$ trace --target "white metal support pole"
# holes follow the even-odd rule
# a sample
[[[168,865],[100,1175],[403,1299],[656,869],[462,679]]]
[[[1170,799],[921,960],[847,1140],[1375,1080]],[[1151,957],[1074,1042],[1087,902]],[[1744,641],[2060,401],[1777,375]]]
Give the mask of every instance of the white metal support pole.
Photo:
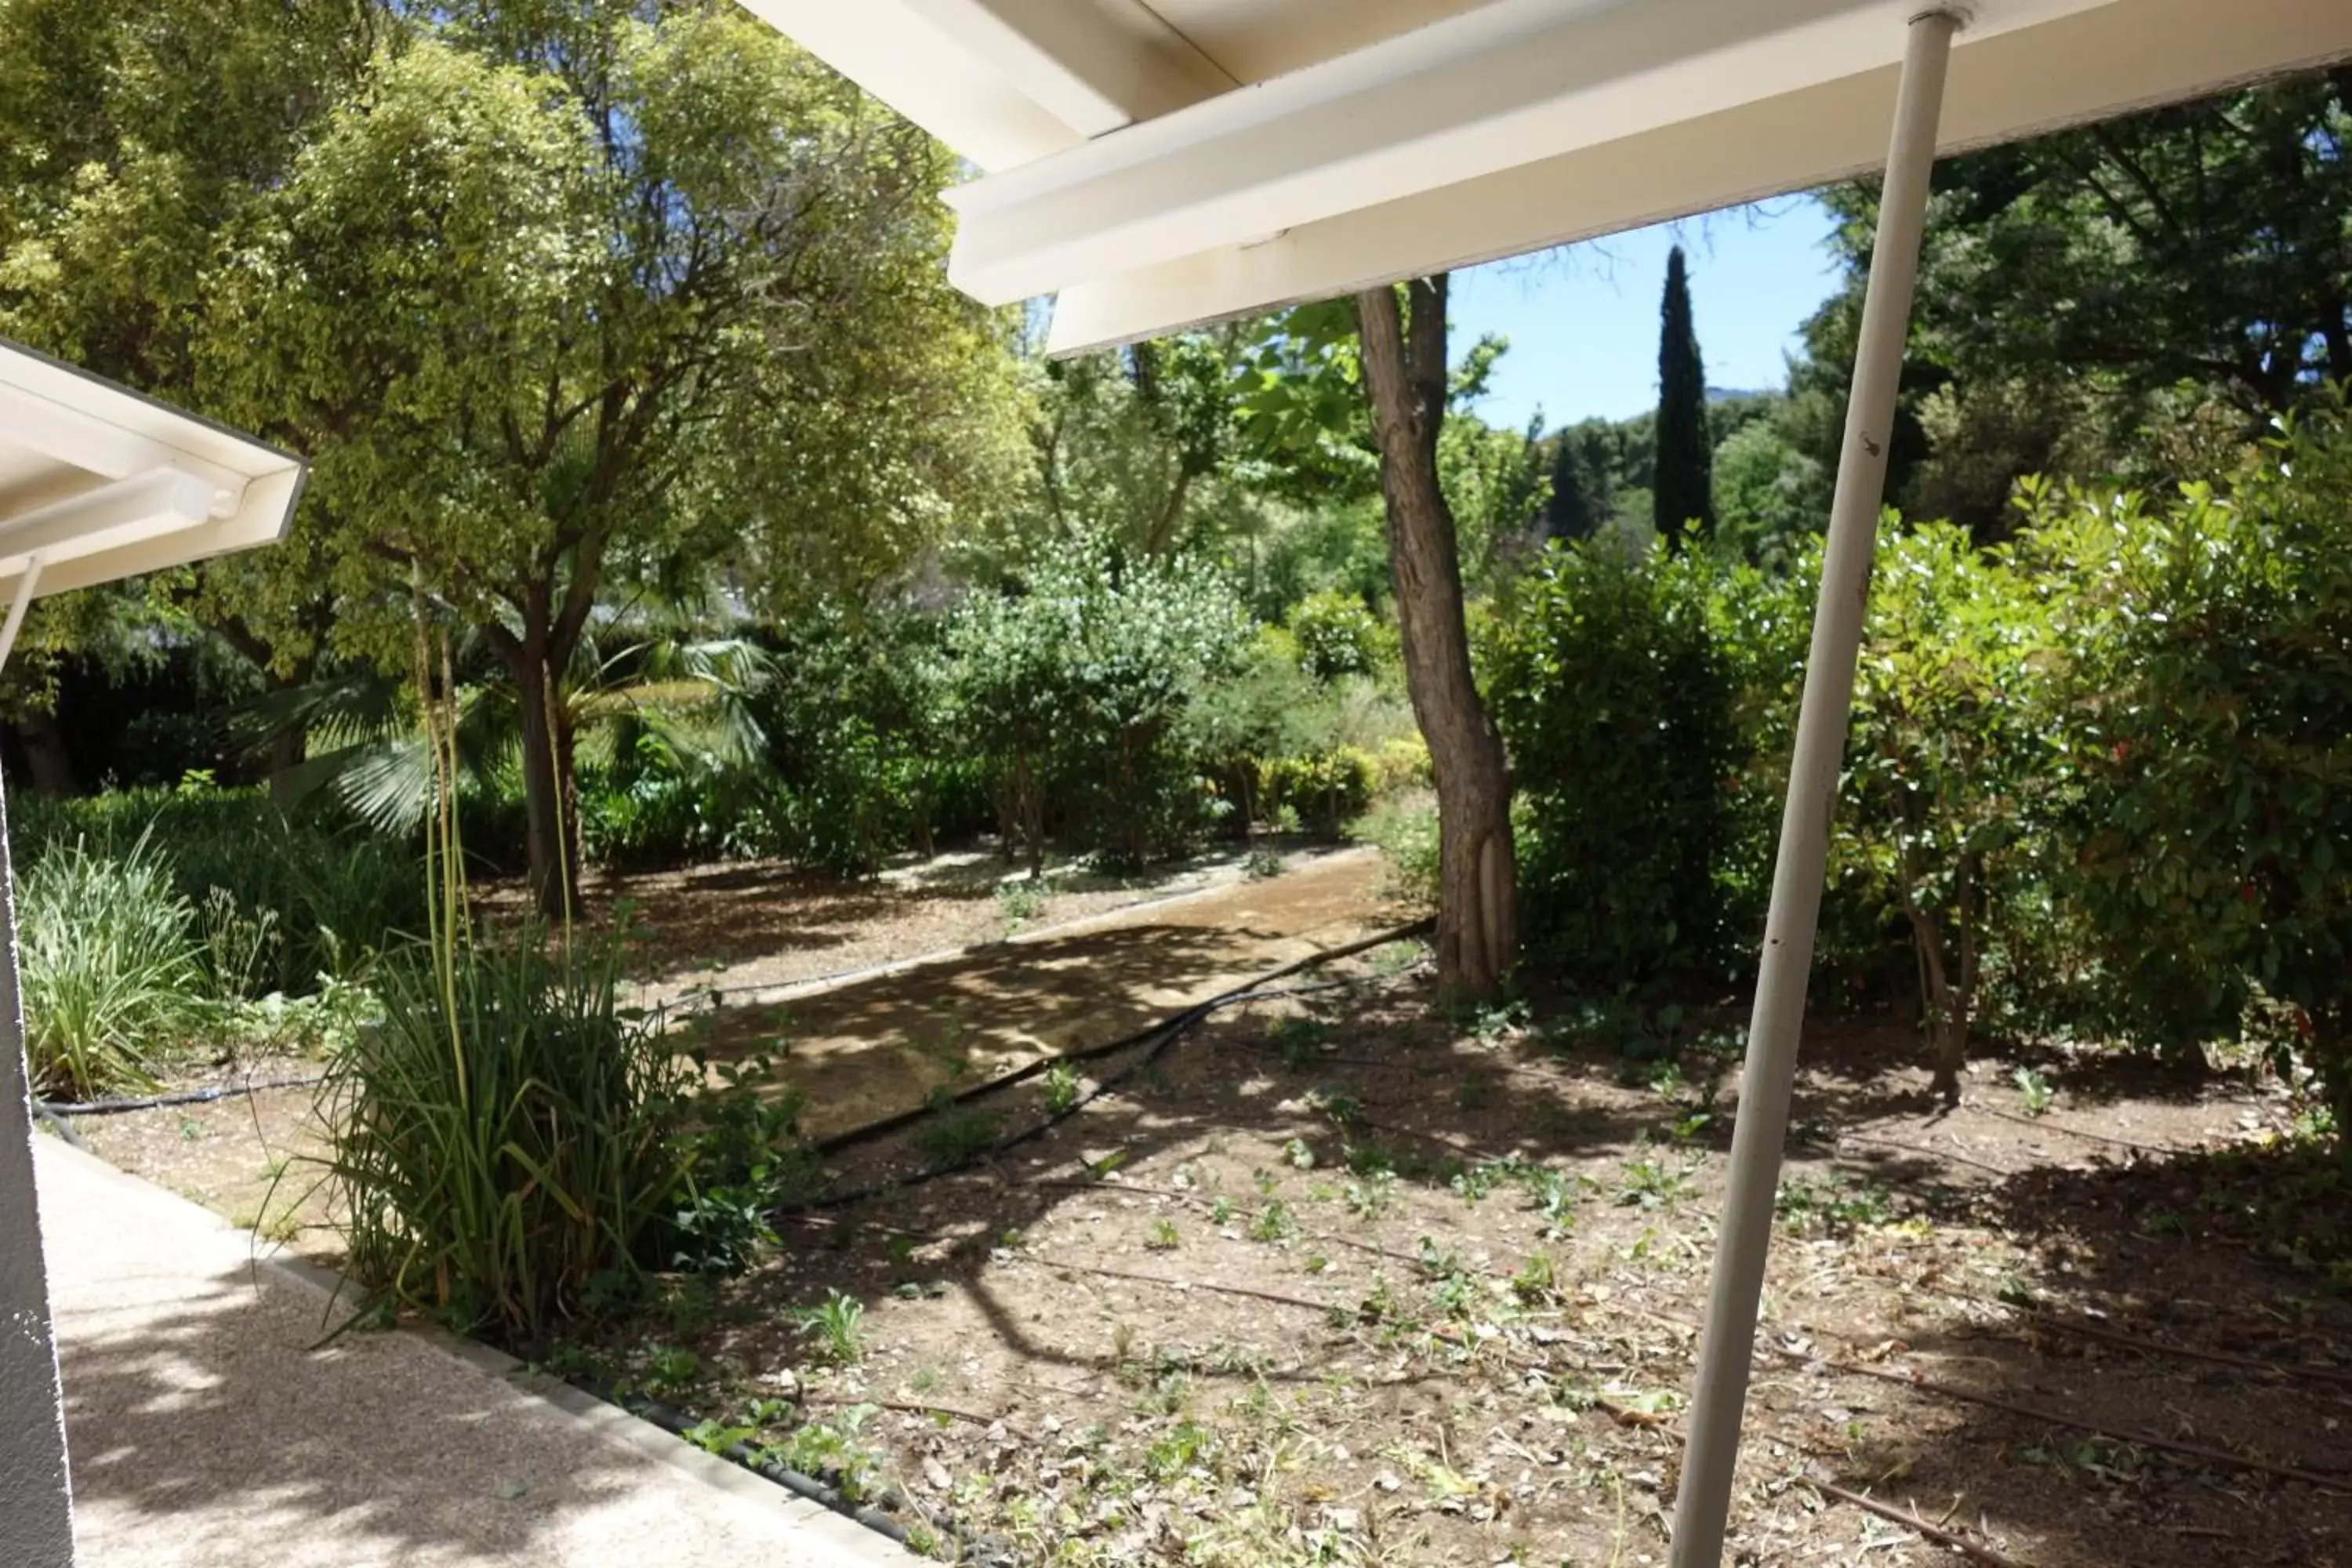
[[[5,667],[37,586],[43,565],[41,557],[36,554],[28,558],[4,623],[0,623],[0,667]]]
[[[1725,1208],[1720,1222],[1672,1542],[1672,1568],[1718,1568],[1722,1554],[1827,858],[1830,828],[1849,719],[1895,408],[1952,41],[1968,18],[1958,6],[1937,6],[1913,18],[1901,82],[1779,847],[1738,1113]]]

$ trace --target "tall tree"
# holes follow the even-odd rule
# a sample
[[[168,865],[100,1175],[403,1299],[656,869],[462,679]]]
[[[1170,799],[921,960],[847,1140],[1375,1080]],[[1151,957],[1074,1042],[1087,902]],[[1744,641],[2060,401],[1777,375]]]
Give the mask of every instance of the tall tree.
[[[576,897],[572,723],[565,689],[607,585],[735,568],[765,597],[784,596],[824,570],[886,570],[945,515],[944,489],[1009,402],[996,324],[951,296],[936,271],[947,228],[937,197],[952,171],[943,149],[733,6],[599,2],[570,6],[462,5],[375,57],[359,90],[338,104],[235,246],[210,321],[210,365],[242,418],[315,456],[315,488],[348,523],[329,543],[341,643],[397,666],[413,645],[416,612],[474,627],[514,683],[533,889],[551,913]]]
[[[287,176],[311,127],[356,80],[392,16],[371,0],[10,0],[0,7],[0,331],[179,405],[225,414],[199,366],[210,274],[218,263],[217,241]],[[288,679],[308,672],[333,609],[319,559],[319,541],[332,524],[316,490],[297,515],[294,536],[273,550],[226,557],[156,584],[45,600],[33,610],[19,647],[37,653],[80,641],[89,625],[184,612],[269,676]],[[53,691],[28,689],[33,665],[20,656],[0,684],[36,758]],[[194,635],[183,620],[149,635]],[[106,608],[78,603],[110,594],[122,602]]]
[[[2152,490],[2212,468],[2213,447],[2259,433],[2272,417],[2319,399],[2326,384],[2352,379],[2352,67],[2340,66],[2193,102],[1942,161],[1937,166],[1900,412],[1892,437],[1890,489],[1906,509],[1969,522],[1982,538],[2009,527],[2012,482],[2025,473],[2116,478]],[[1825,468],[1833,466],[1876,215],[1877,185],[1864,181],[1824,191],[1848,284],[1805,327],[1808,359],[1794,369],[1792,437]]]
[[[1694,520],[1710,532],[1716,523],[1712,488],[1713,441],[1710,435],[1706,375],[1693,318],[1685,254],[1678,245],[1670,251],[1662,304],[1660,354],[1660,398],[1656,423],[1654,489],[1655,525],[1662,536],[1675,540]]]
[[[1432,757],[1440,816],[1440,886],[1436,949],[1441,989],[1462,997],[1489,997],[1500,991],[1516,960],[1517,942],[1516,868],[1507,761],[1500,737],[1478,693],[1469,657],[1455,522],[1439,479],[1439,447],[1451,389],[1447,366],[1446,274],[1368,290],[1358,296],[1362,371],[1378,447],[1409,696]]]
[[[1573,430],[1561,430],[1553,437],[1550,470],[1550,499],[1544,515],[1544,532],[1548,538],[1570,541],[1584,538],[1596,532],[1608,512],[1598,498],[1600,486],[1589,465],[1585,448]]]

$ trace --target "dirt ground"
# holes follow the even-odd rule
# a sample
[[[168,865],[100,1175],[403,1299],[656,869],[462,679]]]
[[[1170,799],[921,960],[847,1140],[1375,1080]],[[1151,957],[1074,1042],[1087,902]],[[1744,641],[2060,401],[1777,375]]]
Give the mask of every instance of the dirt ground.
[[[640,1340],[604,1349],[680,1405],[906,1495],[908,1518],[957,1522],[1019,1563],[1660,1563],[1728,1127],[1696,1108],[1722,1053],[1706,1039],[1558,1016],[1465,1026],[1430,1016],[1415,973],[1381,980],[1369,960],[1362,989],[1221,1017],[1060,1128],[981,1169],[793,1226],[782,1258],[745,1281],[682,1289]],[[2341,1426],[2352,1415],[2352,1306],[2307,1227],[2335,1227],[2322,1252],[2345,1257],[2341,1192],[2294,1207],[2278,1197],[2325,1175],[2280,1142],[2290,1111],[2275,1085],[2231,1078],[2192,1087],[2052,1062],[2055,1105],[2038,1118],[1990,1061],[1958,1113],[1931,1115],[1906,1028],[1818,1030],[1801,1089],[1734,1527],[1737,1562],[1923,1563],[1949,1558],[1912,1527],[1826,1498],[1808,1479],[1873,1495],[2003,1561],[2061,1568],[2352,1563],[2352,1476]],[[804,1325],[832,1291],[868,1304],[848,1345]],[[928,1162],[919,1136],[861,1160],[907,1172]]]
[[[1212,854],[1147,877],[1109,880],[1071,867],[1051,870],[1043,893],[1014,918],[994,894],[1005,873],[995,855],[948,855],[894,869],[874,883],[846,884],[764,862],[602,880],[593,885],[599,919],[624,922],[644,1005],[676,1012],[682,1044],[709,1043],[720,1058],[776,1052],[779,1081],[808,1091],[815,1137],[919,1104],[937,1082],[972,1083],[1064,1044],[1099,1039],[1301,954],[1347,940],[1386,913],[1377,855],[1365,849],[1291,848],[1279,879],[1250,879],[1237,855]],[[253,1228],[263,1241],[331,1261],[341,1251],[316,1182],[315,1159],[327,1146],[310,1089],[295,1087],[123,1115],[75,1118],[75,1133],[98,1155]],[[190,1070],[165,1089],[315,1079],[320,1063],[293,1056]],[[838,974],[913,962],[918,968],[813,995],[800,989]],[[517,890],[497,888],[486,900],[494,914],[516,903]],[[970,944],[987,944],[972,956],[938,956]]]
[[[1028,1563],[1664,1563],[1677,1445],[1729,1134],[1737,1014],[1680,1016],[1555,999],[1465,1019],[1433,1011],[1416,949],[1401,943],[1307,973],[1166,1044],[1091,1061],[837,1152],[826,1169],[835,1191],[907,1183],[876,1198],[787,1221],[775,1258],[737,1280],[674,1279],[646,1315],[568,1349],[565,1363],[623,1383],[847,1488],[970,1560]],[[1933,1110],[1910,1028],[1864,1019],[1808,1033],[1733,1525],[1737,1563],[1919,1565],[1958,1560],[1934,1530],[1999,1568],[2210,1568],[2213,1563],[2352,1568],[2352,1206],[2337,1166],[2297,1135],[2297,1105],[2254,1069],[2188,1079],[2091,1056],[1979,1060],[1957,1112]],[[1116,1038],[1252,966],[1381,924],[1375,882],[1332,859],[1286,878],[844,988],[773,1013],[722,1006],[712,1027],[721,1045],[789,1026],[784,1069],[824,1098],[864,1043],[876,1110],[1067,1045]],[[247,1127],[290,1138],[266,1098],[85,1126],[100,1152],[229,1211],[266,1163]],[[926,1182],[923,1173],[1101,1089],[1076,1112],[967,1171]]]
[[[782,1002],[721,1006],[694,1022],[716,1060],[771,1055],[776,1080],[803,1094],[803,1131],[818,1140],[921,1107],[936,1089],[962,1090],[1064,1050],[1116,1039],[1282,964],[1410,919],[1381,898],[1382,867],[1376,851],[1359,850],[1318,857],[1281,878],[1235,882],[1087,921],[1073,931],[1065,920],[1040,921],[1044,928],[909,969]]]

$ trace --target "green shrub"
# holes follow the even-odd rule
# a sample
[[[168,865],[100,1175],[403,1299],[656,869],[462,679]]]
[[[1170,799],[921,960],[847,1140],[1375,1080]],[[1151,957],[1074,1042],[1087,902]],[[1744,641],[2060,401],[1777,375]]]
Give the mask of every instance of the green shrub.
[[[2159,1045],[2188,1045],[2240,1033],[2267,996],[2290,1009],[2294,1022],[2276,1045],[2300,1052],[2325,1079],[2338,1130],[2352,1125],[2352,426],[2339,408],[2288,433],[2223,490],[2196,486],[2169,502],[2042,489],[2030,495],[2030,527],[2017,548],[2072,589],[2053,609],[2065,661],[2053,700],[2069,718],[2058,763],[2066,778],[2065,902],[2080,910],[2096,963],[2090,1000],[2108,1025]]]
[[[930,853],[940,837],[978,830],[989,821],[987,791],[977,763],[951,736],[940,617],[908,615],[848,615],[827,609],[809,616],[777,636],[774,658],[777,674],[759,706],[767,768],[778,785],[773,826],[778,851],[840,874],[867,874],[906,847]]]
[[[1308,595],[1291,607],[1284,623],[1294,643],[1298,667],[1315,680],[1328,682],[1350,676],[1367,676],[1395,658],[1395,633],[1356,595],[1328,589]]]
[[[1004,837],[1039,865],[1049,824],[1066,825],[1074,840],[1113,864],[1135,865],[1181,850],[1199,829],[1211,798],[1202,788],[1188,719],[1192,707],[1240,657],[1246,630],[1237,597],[1220,572],[1202,561],[1128,556],[1099,535],[1088,535],[1040,556],[1015,587],[969,595],[954,612],[946,632],[948,699],[957,742],[984,767],[996,796]]]
[[[1269,759],[1261,765],[1258,795],[1262,811],[1268,819],[1288,807],[1309,830],[1327,836],[1337,836],[1344,824],[1359,816],[1370,806],[1381,782],[1380,760],[1360,747],[1339,745],[1307,753]]]
[[[2053,664],[2043,595],[2001,556],[1975,549],[1965,530],[1943,523],[1902,530],[1881,542],[1846,752],[1833,869],[1834,900],[1881,930],[1884,946],[1909,945],[1924,1026],[1937,1044],[1937,1089],[1956,1099],[1971,1026],[1989,1005],[1997,1020],[2047,967],[2053,913],[2047,896],[2050,826],[2041,805],[2064,715],[2039,689]]]
[[[121,1089],[152,1089],[159,1061],[199,1028],[203,1020],[202,977],[193,908],[173,885],[169,866],[152,843],[142,836],[121,855],[100,854],[80,841],[48,848],[17,878],[18,943],[29,1070],[37,1092],[86,1098]]]
[[[425,889],[419,858],[410,846],[329,816],[282,814],[261,791],[184,787],[116,792],[88,797],[27,797],[11,802],[12,845],[27,874],[55,849],[84,846],[100,857],[121,857],[142,840],[151,847],[172,889],[191,907],[205,908],[222,889],[246,920],[268,923],[272,935],[246,980],[248,994],[309,993],[324,974],[348,978],[374,952],[423,928]]]
[[[1715,567],[1701,552],[1626,552],[1582,544],[1550,549],[1517,585],[1513,600],[1487,623],[1483,639],[1492,710],[1508,744],[1528,830],[1521,853],[1521,910],[1537,951],[1579,982],[1610,986],[1673,973],[1721,973],[1733,948],[1717,879],[1735,825],[1729,801],[1739,756],[1732,666],[1718,648],[1708,621]]]
[[[670,1134],[698,1074],[656,1031],[618,1008],[613,950],[551,945],[541,931],[520,931],[486,944],[462,940],[443,952],[419,946],[393,954],[378,973],[384,1016],[336,1056],[320,1092],[321,1117],[339,1132],[323,1171],[333,1211],[343,1217],[353,1279],[390,1301],[517,1345],[537,1345],[593,1292],[624,1294],[643,1276],[689,1191],[689,1151]]]

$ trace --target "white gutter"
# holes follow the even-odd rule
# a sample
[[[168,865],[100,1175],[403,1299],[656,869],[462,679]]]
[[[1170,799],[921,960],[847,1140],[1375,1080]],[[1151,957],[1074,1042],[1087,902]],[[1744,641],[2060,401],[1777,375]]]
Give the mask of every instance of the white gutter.
[[[1379,204],[1393,202],[1757,101],[1797,93],[1895,63],[1913,0],[1498,0],[1263,85],[1238,89],[955,189],[948,198],[962,217],[950,268],[952,281],[986,302],[1000,305],[1223,247],[1237,247]],[[1991,37],[2116,3],[2112,0],[1982,0],[1974,37]]]

